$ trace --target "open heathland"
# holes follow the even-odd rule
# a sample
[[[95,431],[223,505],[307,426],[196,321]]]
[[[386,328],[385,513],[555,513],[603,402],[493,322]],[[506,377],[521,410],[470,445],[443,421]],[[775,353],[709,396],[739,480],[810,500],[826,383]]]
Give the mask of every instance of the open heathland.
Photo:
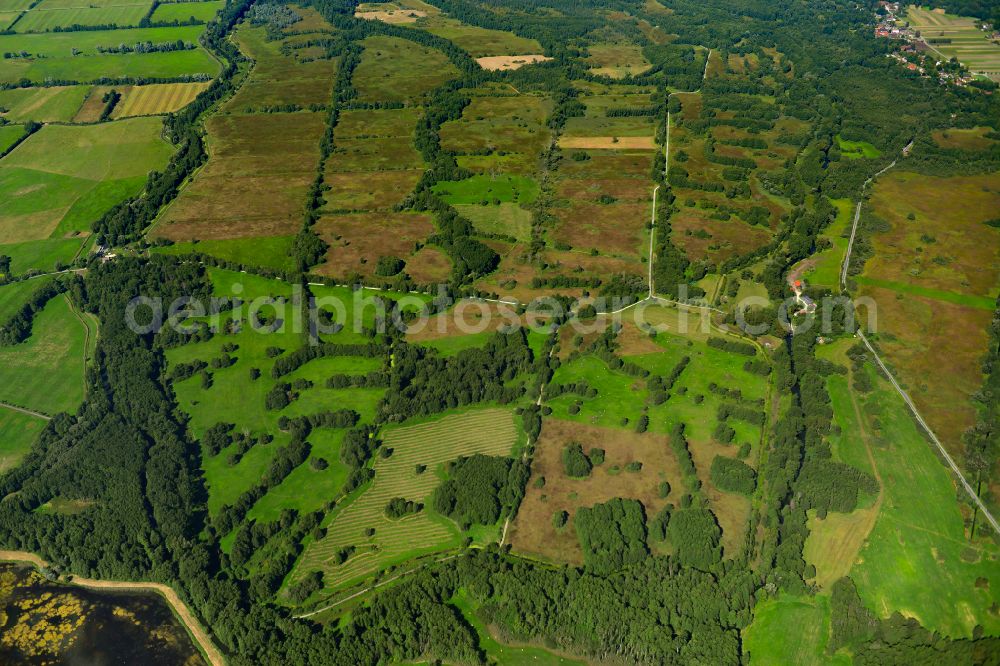
[[[636,499],[643,503],[647,517],[653,516],[669,502],[677,504],[684,488],[680,469],[666,437],[592,426],[556,419],[546,419],[532,459],[532,477],[516,519],[509,528],[508,539],[515,550],[557,562],[583,564],[583,556],[573,522],[577,510],[618,497]],[[562,458],[564,448],[573,443],[580,444],[585,454],[595,447],[605,450],[604,462],[594,467],[587,478],[573,478],[566,475]],[[569,513],[569,523],[557,529],[553,524],[553,514],[561,511]],[[663,498],[660,493],[660,485],[666,481],[671,489],[670,494]],[[643,465],[638,472],[627,471],[626,466],[637,462]]]
[[[366,39],[361,61],[354,72],[353,85],[358,91],[358,100],[364,102],[376,102],[380,101],[401,102],[418,99],[449,79],[454,78],[458,72],[445,55],[438,50],[422,46],[410,41],[396,38],[378,36]]]
[[[873,212],[889,226],[886,231],[872,234],[873,256],[864,264],[864,272],[857,278],[860,294],[872,298],[877,309],[878,341],[888,361],[935,432],[952,452],[960,451],[961,435],[975,420],[975,409],[970,398],[982,385],[981,359],[987,345],[987,332],[1000,282],[1000,230],[985,224],[1000,207],[1000,178],[997,174],[943,178],[891,171],[876,182],[871,199]],[[935,376],[948,376],[946,383],[929,381]]]
[[[511,411],[502,409],[479,409],[456,414],[414,425],[405,425],[388,429],[381,434],[382,446],[393,450],[390,458],[380,457],[375,463],[375,480],[341,504],[327,522],[327,537],[310,544],[297,564],[294,576],[301,576],[313,570],[323,570],[325,586],[334,588],[369,576],[384,568],[421,554],[447,549],[460,543],[461,535],[454,523],[434,514],[429,505],[430,496],[441,480],[440,473],[445,463],[464,455],[481,454],[499,456],[509,455],[520,433]],[[395,496],[426,505],[421,512],[396,519],[385,516],[386,503]],[[351,546],[355,549],[353,554],[339,566],[333,558],[338,550]],[[426,471],[418,474],[417,465],[426,466]],[[365,535],[368,528],[374,528],[374,535]]]
[[[35,317],[30,338],[14,346],[0,347],[0,401],[51,415],[61,412],[75,412],[84,397],[84,372],[89,344],[96,342],[96,328],[88,315],[79,315],[66,296],[60,295],[50,300]]]
[[[638,44],[622,42],[624,43],[601,43],[588,46],[589,56],[586,61],[589,65],[593,74],[606,76],[618,79],[641,74],[652,65],[644,56],[641,48]]]
[[[417,27],[449,40],[468,52],[475,58],[487,56],[512,56],[520,54],[542,53],[541,44],[536,40],[519,36],[511,32],[491,29],[470,25],[442,15],[438,14],[429,16],[417,22]]]
[[[254,60],[254,65],[247,79],[232,98],[225,105],[225,109],[236,113],[257,111],[292,105],[305,108],[315,105],[327,105],[330,101],[339,60],[322,58],[308,59],[300,49],[289,48],[297,42],[295,36],[269,41],[265,28],[244,25],[237,31],[237,42],[241,51]]]
[[[286,235],[298,232],[308,189],[313,179],[319,159],[319,143],[325,127],[325,114],[317,112],[284,113],[212,116],[206,123],[210,145],[209,161],[165,211],[154,231],[155,235],[178,241],[198,239],[224,239]]]
[[[345,277],[356,274],[370,276],[374,274],[380,257],[387,256],[400,258],[408,262],[417,251],[419,246],[435,230],[428,215],[409,213],[361,213],[357,214],[323,216],[316,224],[316,231],[329,245],[325,262],[316,267],[316,273],[338,277]]]

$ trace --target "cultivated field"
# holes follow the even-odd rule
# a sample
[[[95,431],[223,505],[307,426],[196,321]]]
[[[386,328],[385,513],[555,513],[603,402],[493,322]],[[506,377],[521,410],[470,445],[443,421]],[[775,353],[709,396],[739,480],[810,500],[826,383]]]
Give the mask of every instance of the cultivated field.
[[[158,118],[139,118],[86,126],[48,125],[24,141],[0,162],[0,198],[9,197],[0,214],[0,253],[13,257],[14,272],[20,273],[31,268],[51,269],[57,261],[68,262],[80,251],[88,236],[92,223],[113,205],[141,191],[149,171],[165,165],[173,148],[160,137],[162,121]]]
[[[171,113],[179,110],[188,105],[201,92],[209,86],[209,82],[189,83],[154,84],[140,86],[131,86],[124,90],[120,90],[123,96],[112,114],[113,118]]]
[[[987,33],[978,28],[982,21],[973,18],[956,16],[911,5],[906,12],[911,29],[918,31],[929,46],[946,60],[955,57],[973,71],[985,73],[995,80],[1000,80],[1000,46],[990,41]]]
[[[896,171],[881,177],[873,189],[871,200],[875,214],[889,223],[890,230],[873,237],[874,254],[857,280],[860,294],[876,300],[879,341],[887,359],[929,423],[952,452],[960,451],[962,432],[974,422],[975,410],[970,398],[982,385],[980,362],[987,346],[987,331],[1000,285],[1000,231],[983,223],[1000,209],[1000,178],[997,174],[943,178]]]
[[[52,415],[61,412],[74,412],[84,398],[84,370],[90,329],[90,345],[96,342],[96,327],[89,315],[78,315],[66,296],[61,295],[52,299],[34,319],[31,337],[23,343],[10,347],[0,347],[0,401]]]
[[[87,86],[56,86],[41,88],[17,88],[0,91],[0,108],[6,109],[2,116],[13,122],[21,122],[33,120],[39,122],[68,122],[74,117],[91,89]]]
[[[390,458],[376,457],[375,478],[371,485],[346,501],[327,521],[328,534],[323,540],[310,543],[297,564],[293,578],[317,569],[324,571],[324,584],[331,589],[369,576],[380,570],[420,554],[442,550],[460,543],[460,533],[452,522],[433,514],[428,505],[419,513],[393,521],[383,514],[389,499],[400,497],[427,504],[430,496],[441,480],[439,474],[444,464],[460,456],[478,454],[507,456],[515,446],[519,431],[511,411],[502,409],[480,409],[453,415],[419,424],[388,429],[382,434],[383,446],[393,450]],[[343,565],[334,564],[333,558],[337,550],[353,545],[357,550]],[[427,471],[417,475],[416,465],[427,465]],[[375,534],[369,538],[363,533],[368,528],[375,528]]]
[[[211,20],[225,4],[222,0],[202,0],[191,2],[177,2],[158,5],[151,18],[153,22],[185,21],[191,18],[206,22]]]
[[[67,28],[75,25],[90,26],[101,26],[114,25],[118,27],[136,26],[149,11],[151,4],[150,0],[88,0],[86,6],[76,0],[42,0],[33,5],[15,25],[15,31],[21,33],[36,33],[50,31],[56,28]]]
[[[213,76],[219,71],[219,63],[200,45],[191,50],[145,53],[99,54],[97,47],[115,47],[149,41],[155,44],[180,41],[197,45],[199,36],[205,28],[197,26],[74,31],[27,34],[0,34],[0,51],[34,54],[32,58],[12,58],[0,60],[0,82],[16,82],[21,80],[44,81],[48,79],[87,82],[102,78],[143,77]]]
[[[558,419],[546,419],[532,458],[532,477],[528,483],[525,498],[508,533],[508,540],[516,551],[553,561],[583,565],[583,556],[573,522],[577,510],[618,497],[637,499],[644,505],[647,517],[651,518],[667,503],[678,504],[680,496],[685,492],[680,468],[666,438],[661,435],[640,435],[633,432],[585,425]],[[585,453],[595,447],[606,449],[605,463],[594,468],[590,476],[584,479],[576,479],[566,476],[562,460],[563,449],[571,443],[580,443]],[[555,529],[551,517],[559,511],[568,511],[571,520],[562,528]],[[665,481],[670,484],[671,492],[666,498],[659,497],[659,485]],[[634,462],[643,463],[639,472],[626,471],[626,465]],[[544,477],[544,487],[536,485]]]

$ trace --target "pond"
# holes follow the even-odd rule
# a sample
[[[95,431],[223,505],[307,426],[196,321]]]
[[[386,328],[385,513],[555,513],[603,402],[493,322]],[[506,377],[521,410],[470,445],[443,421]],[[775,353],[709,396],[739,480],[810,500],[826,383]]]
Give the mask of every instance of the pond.
[[[72,666],[107,666],[125,664],[141,664],[145,666],[204,666],[204,660],[165,601],[154,593],[110,591],[98,591],[50,581],[28,566],[0,563],[0,664],[9,665],[64,664]]]

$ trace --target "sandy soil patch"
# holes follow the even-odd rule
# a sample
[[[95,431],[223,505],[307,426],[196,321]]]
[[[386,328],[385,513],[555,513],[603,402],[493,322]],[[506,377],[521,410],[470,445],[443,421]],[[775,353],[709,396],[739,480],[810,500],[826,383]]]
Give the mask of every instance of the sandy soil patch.
[[[399,9],[401,10],[356,12],[354,17],[367,20],[377,20],[392,24],[400,24],[413,23],[423,17],[427,16],[426,12],[418,10],[406,9]]]
[[[495,71],[501,71],[514,70],[526,65],[551,60],[552,58],[539,54],[528,54],[524,55],[502,56],[493,56],[481,57],[476,59],[479,64],[483,69]]]
[[[629,150],[653,150],[657,148],[654,137],[650,136],[646,137],[569,137],[563,136],[559,142],[560,147],[568,149],[606,149]]]

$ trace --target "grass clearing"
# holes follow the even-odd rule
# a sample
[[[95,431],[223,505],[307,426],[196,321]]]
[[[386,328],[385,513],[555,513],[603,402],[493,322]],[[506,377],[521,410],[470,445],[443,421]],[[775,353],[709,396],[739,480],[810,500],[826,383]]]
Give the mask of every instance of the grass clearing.
[[[534,39],[521,37],[511,32],[488,29],[463,23],[457,20],[437,14],[418,21],[416,26],[453,42],[476,58],[487,56],[515,56],[519,54],[541,53],[543,49],[540,43]]]
[[[826,653],[830,629],[830,601],[828,596],[796,597],[784,594],[775,599],[768,599],[757,604],[754,611],[754,622],[743,631],[744,654],[749,656],[752,664],[768,666],[834,664],[841,666],[850,663],[850,658],[841,654],[831,656]]]
[[[190,253],[201,253],[243,265],[264,266],[284,271],[294,271],[295,263],[290,254],[295,236],[274,236],[259,238],[243,238],[224,240],[207,240],[195,242],[185,242],[151,248],[151,252],[162,254],[178,255]]]
[[[513,202],[524,205],[532,203],[539,195],[539,186],[533,179],[520,176],[474,176],[461,181],[439,181],[432,190],[448,203],[453,205],[490,203],[494,205]]]
[[[34,320],[31,337],[18,345],[0,348],[0,401],[48,414],[63,412],[74,412],[84,398],[84,377],[86,328],[72,308],[67,297],[61,295],[50,300]]]
[[[820,238],[830,242],[831,246],[814,255],[812,266],[805,274],[806,283],[820,287],[835,290],[839,287],[840,275],[848,240],[844,234],[849,234],[855,208],[855,203],[849,199],[836,199],[831,201],[837,209],[836,219],[820,234]]]
[[[640,74],[651,67],[651,63],[645,58],[639,45],[629,42],[621,43],[603,43],[588,45],[589,56],[585,60],[589,65],[593,74],[619,79]]]
[[[844,139],[838,134],[836,138],[843,157],[850,159],[858,159],[862,158],[871,159],[879,157],[882,153],[870,143],[862,141],[852,141]]]
[[[46,425],[46,421],[37,417],[21,413],[5,407],[0,406],[0,474],[17,466],[20,461],[30,450],[32,446]]]
[[[972,151],[979,151],[988,149],[997,144],[996,140],[985,136],[994,129],[989,127],[977,127],[969,129],[961,129],[953,128],[933,131],[931,135],[935,143],[942,148]]]
[[[49,276],[35,279],[18,281],[0,286],[0,325],[4,325],[29,299],[33,293],[52,280]]]
[[[374,481],[341,505],[326,522],[328,533],[324,539],[309,544],[296,566],[292,579],[316,569],[324,570],[324,582],[328,588],[336,588],[368,577],[380,570],[416,556],[457,546],[463,536],[452,522],[433,514],[428,505],[419,513],[392,521],[383,514],[386,503],[395,496],[428,504],[430,495],[440,482],[440,472],[444,464],[460,456],[478,453],[489,455],[509,455],[521,435],[511,410],[503,409],[475,409],[418,424],[389,428],[382,433],[383,445],[394,450],[390,458],[377,457],[374,467],[376,474]],[[355,545],[356,551],[344,564],[336,565],[332,559],[338,549]],[[427,472],[417,475],[415,468],[418,464],[427,466]],[[377,531],[368,538],[363,531],[370,527]]]

